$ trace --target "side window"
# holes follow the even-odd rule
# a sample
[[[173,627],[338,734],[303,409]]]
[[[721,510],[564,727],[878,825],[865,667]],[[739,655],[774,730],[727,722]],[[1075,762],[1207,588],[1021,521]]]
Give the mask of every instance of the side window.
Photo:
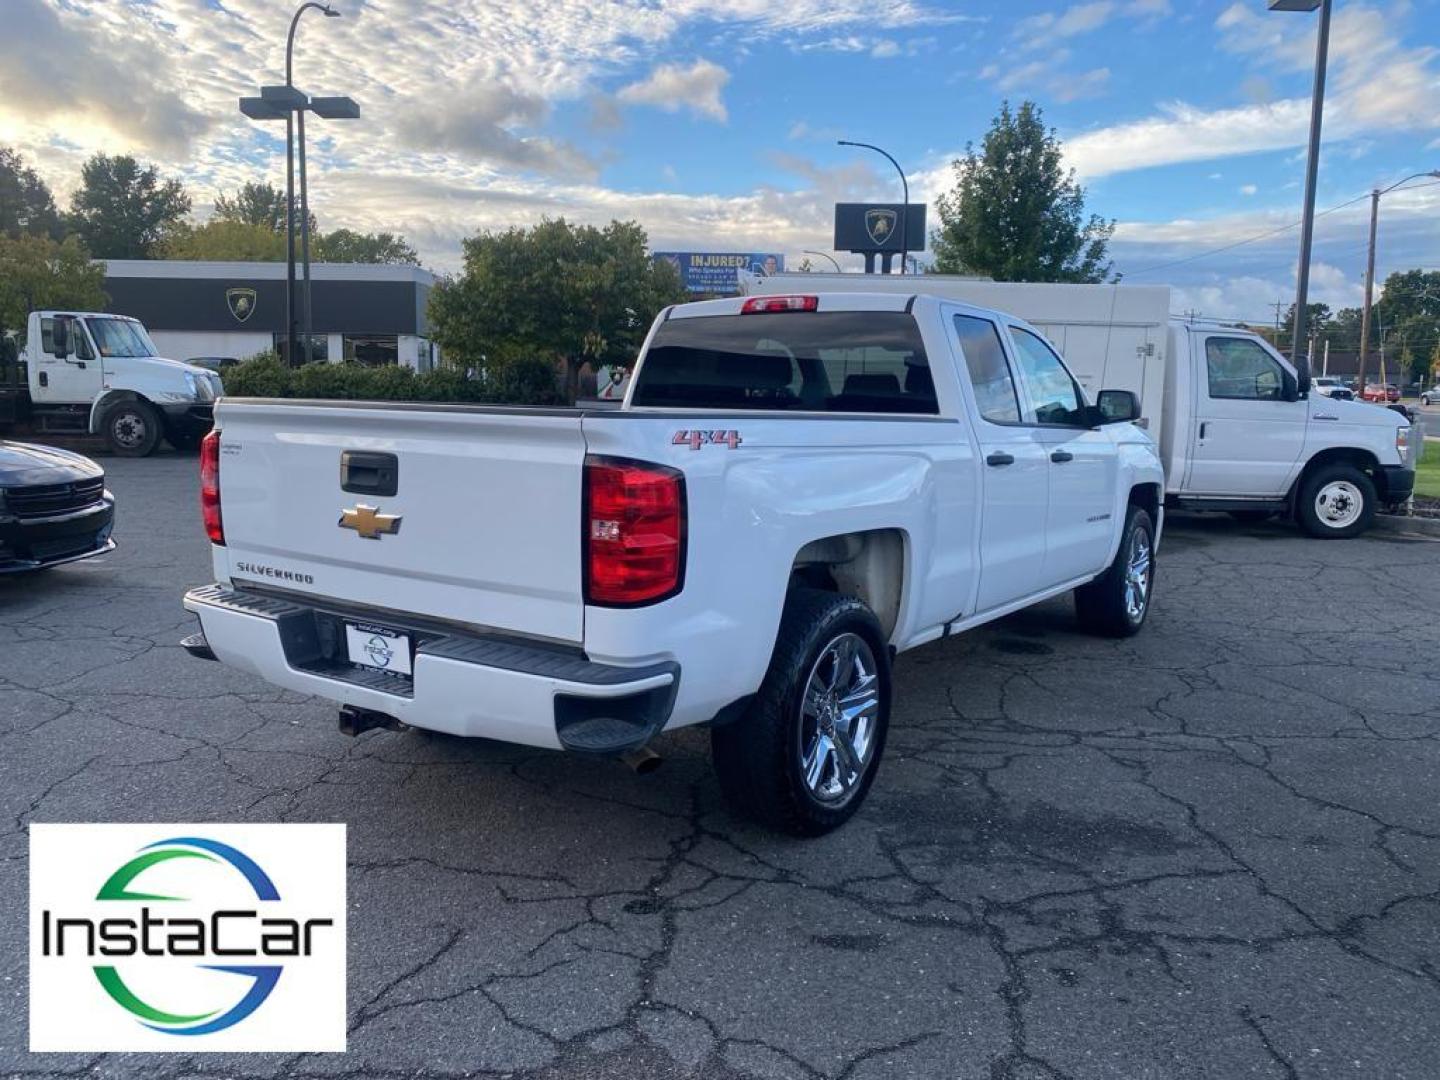
[[[1026,330],[1012,325],[1011,331],[1017,352],[1017,360],[1035,410],[1034,421],[1041,424],[1082,425],[1082,402],[1074,381],[1058,357],[1041,338]]]
[[[980,414],[985,419],[1001,423],[1019,423],[1020,415],[1015,385],[996,326],[988,320],[957,314],[954,321]]]
[[[1256,341],[1244,338],[1210,337],[1206,341],[1208,391],[1211,399],[1280,400],[1283,393],[1282,368]]]
[[[40,320],[41,324],[41,351],[44,356],[48,356],[52,353],[53,345],[53,333],[54,319],[50,317],[45,317]]]
[[[95,358],[83,320],[76,319],[71,322],[71,345],[72,355],[82,361],[89,361]]]

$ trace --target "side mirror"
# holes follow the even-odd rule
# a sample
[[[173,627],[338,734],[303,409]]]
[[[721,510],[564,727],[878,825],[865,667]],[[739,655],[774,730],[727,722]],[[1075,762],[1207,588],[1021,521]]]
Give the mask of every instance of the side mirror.
[[[1106,389],[1099,392],[1094,411],[1100,425],[1114,423],[1138,421],[1141,414],[1138,396],[1134,392],[1126,390]]]
[[[66,317],[55,317],[52,324],[51,343],[50,353],[61,360],[67,358],[70,352],[70,320]]]

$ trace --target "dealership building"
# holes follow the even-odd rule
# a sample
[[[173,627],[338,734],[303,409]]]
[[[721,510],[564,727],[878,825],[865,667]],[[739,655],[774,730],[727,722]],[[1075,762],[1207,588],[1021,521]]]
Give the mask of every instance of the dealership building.
[[[161,355],[172,359],[219,358],[243,359],[269,350],[285,353],[285,264],[276,262],[212,262],[153,260],[110,260],[106,262],[107,310],[139,319],[149,331]],[[311,264],[313,358],[317,361],[354,361],[372,365],[400,364],[423,371],[434,366],[437,351],[429,339],[427,307],[434,276],[415,266],[358,264]],[[302,323],[300,270],[297,266],[295,322]]]

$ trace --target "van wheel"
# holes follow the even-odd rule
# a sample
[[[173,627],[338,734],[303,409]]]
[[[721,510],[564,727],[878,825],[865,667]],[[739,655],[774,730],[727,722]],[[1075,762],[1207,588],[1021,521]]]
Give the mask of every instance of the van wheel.
[[[1365,472],[1353,465],[1341,462],[1317,468],[1302,484],[1297,506],[1297,515],[1302,528],[1312,536],[1319,538],[1346,538],[1356,536],[1370,527],[1376,511],[1377,497],[1373,481]]]
[[[889,652],[878,621],[868,607],[856,599],[821,590],[794,587],[787,597],[774,653],[760,690],[739,720],[712,729],[712,756],[722,791],[734,812],[781,830],[806,837],[823,834],[846,822],[863,802],[876,773],[887,735],[892,688]]]
[[[102,431],[111,452],[122,457],[142,457],[154,452],[162,433],[160,418],[155,409],[143,401],[129,400],[117,403],[106,411],[102,423]]]
[[[1093,581],[1074,590],[1076,612],[1079,623],[1087,632],[1110,637],[1127,637],[1138,633],[1148,615],[1155,577],[1155,535],[1153,522],[1145,509],[1132,505],[1128,509],[1120,545],[1114,560],[1108,569]]]

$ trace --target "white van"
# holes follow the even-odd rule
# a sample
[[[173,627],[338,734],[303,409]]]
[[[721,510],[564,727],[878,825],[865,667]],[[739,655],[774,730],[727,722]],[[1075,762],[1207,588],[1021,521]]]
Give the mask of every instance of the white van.
[[[1229,512],[1243,519],[1259,520],[1280,513],[1293,516],[1315,537],[1348,537],[1366,530],[1379,506],[1405,502],[1414,490],[1414,468],[1409,456],[1410,423],[1402,414],[1381,406],[1311,394],[1309,380],[1259,336],[1243,328],[1213,322],[1172,319],[1169,287],[996,282],[942,275],[783,274],[764,277],[741,272],[741,291],[747,295],[850,291],[928,294],[1008,312],[1039,328],[1052,342],[1092,401],[1099,388],[1132,390],[1141,402],[1141,420],[1159,446],[1165,469],[1167,505]]]

